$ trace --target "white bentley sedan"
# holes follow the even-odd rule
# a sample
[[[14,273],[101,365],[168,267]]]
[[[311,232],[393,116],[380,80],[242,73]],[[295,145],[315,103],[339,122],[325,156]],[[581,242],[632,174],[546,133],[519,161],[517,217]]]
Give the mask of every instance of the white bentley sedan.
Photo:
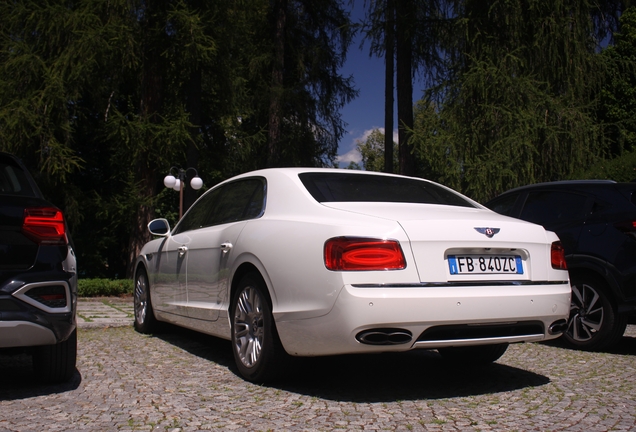
[[[542,341],[558,337],[564,331],[570,305],[570,286],[562,248],[557,236],[540,226],[496,214],[477,203],[441,185],[422,179],[352,170],[288,168],[256,171],[234,177],[210,189],[195,203],[172,230],[165,218],[149,222],[149,232],[158,237],[144,246],[135,265],[135,328],[142,333],[153,332],[160,320],[230,340],[239,373],[248,380],[260,383],[275,377],[286,356],[321,356],[338,354],[437,349],[443,357],[456,362],[489,363],[501,357],[509,343]]]

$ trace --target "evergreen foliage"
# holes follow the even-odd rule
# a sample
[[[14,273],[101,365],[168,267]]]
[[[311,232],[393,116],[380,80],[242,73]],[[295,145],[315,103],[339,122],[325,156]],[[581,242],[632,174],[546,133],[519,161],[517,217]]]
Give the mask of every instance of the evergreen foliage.
[[[614,35],[615,44],[603,50],[600,56],[603,63],[606,67],[606,72],[602,87],[597,122],[603,126],[609,143],[608,155],[588,169],[582,169],[579,175],[585,175],[595,178],[604,178],[619,181],[636,181],[636,8],[629,8],[621,15],[619,32]]]
[[[84,277],[123,277],[129,274],[138,249],[149,239],[146,226],[151,217],[175,214],[166,209],[178,208],[176,192],[166,191],[161,182],[172,166],[195,167],[208,187],[235,174],[267,166],[271,84],[275,42],[271,1],[262,0],[81,0],[70,2],[59,0],[18,0],[0,3],[3,20],[0,24],[0,149],[19,155],[33,171],[48,198],[65,209]],[[289,0],[281,2],[288,19],[280,40],[284,47],[285,65],[280,86],[273,90],[282,97],[278,116],[283,126],[277,155],[281,165],[328,165],[333,162],[344,127],[338,110],[355,95],[351,78],[338,75],[352,35],[348,15],[338,0],[313,1]],[[185,197],[189,205],[196,197],[195,193]]]
[[[172,166],[195,168],[206,184],[203,190],[235,174],[268,166],[332,166],[345,128],[339,110],[357,95],[351,78],[340,74],[354,29],[343,0],[74,0],[13,0],[0,3],[0,150],[16,154],[28,164],[48,198],[66,210],[83,277],[125,277],[141,245],[148,239],[146,223],[158,215],[176,223],[179,195],[163,188],[162,180]],[[580,177],[635,179],[636,129],[636,11],[626,10],[616,35],[617,19],[625,5],[619,0],[588,1],[572,0],[368,0],[366,21],[359,23],[374,56],[387,57],[387,113],[392,113],[394,71],[397,75],[401,155],[399,170],[436,180],[482,201],[521,184]],[[376,130],[360,147],[366,169],[398,171],[398,157],[384,164],[383,150],[398,155],[391,138]],[[411,114],[413,76],[423,76],[427,89]],[[198,195],[186,189],[186,208]]]
[[[597,123],[595,113],[606,68],[596,51],[599,41],[605,38],[608,22],[599,23],[600,5],[574,0],[557,0],[549,2],[537,0],[516,1],[506,0],[484,2],[468,1],[459,2],[452,28],[456,38],[445,48],[451,61],[446,79],[427,93],[419,105],[414,128],[414,144],[423,164],[429,167],[432,178],[462,191],[477,200],[486,200],[512,187],[535,182],[564,179],[607,154],[609,147],[602,127]]]

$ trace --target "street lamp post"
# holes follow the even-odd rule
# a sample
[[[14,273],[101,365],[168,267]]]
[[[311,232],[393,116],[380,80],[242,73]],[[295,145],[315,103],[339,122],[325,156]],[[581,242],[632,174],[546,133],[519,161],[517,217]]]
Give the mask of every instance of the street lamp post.
[[[190,170],[194,171],[194,176],[189,183],[193,190],[199,190],[203,185],[203,180],[198,175],[196,169],[191,167],[183,170],[182,168],[174,166],[170,168],[169,173],[164,179],[164,185],[168,188],[170,188],[180,192],[180,196],[179,219],[181,219],[183,212],[183,196],[187,174]]]

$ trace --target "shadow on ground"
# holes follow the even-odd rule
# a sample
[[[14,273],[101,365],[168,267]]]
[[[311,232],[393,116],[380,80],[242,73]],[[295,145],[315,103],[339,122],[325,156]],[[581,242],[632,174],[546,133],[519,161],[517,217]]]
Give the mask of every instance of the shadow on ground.
[[[306,358],[293,358],[285,365],[284,372],[279,379],[266,385],[270,387],[305,395],[339,401],[362,402],[382,402],[462,397],[501,392],[545,385],[550,382],[548,377],[528,371],[496,363],[483,368],[471,368],[449,365],[434,351],[417,350],[405,353],[369,354]],[[197,356],[226,367],[238,376],[231,350],[230,342],[176,327],[169,327],[156,336]]]
[[[47,395],[62,393],[74,390],[78,388],[82,379],[80,373],[76,370],[72,378],[68,382],[60,384],[43,384],[37,380],[33,372],[31,356],[26,354],[17,354],[7,355],[3,353],[0,357],[0,401],[7,400],[15,400]]]
[[[605,350],[599,351],[604,353],[618,355],[625,355],[636,356],[636,337],[630,335],[626,335],[621,338],[617,344]],[[547,342],[543,342],[543,344],[557,347],[570,350],[576,351],[576,349],[568,346],[559,338]]]

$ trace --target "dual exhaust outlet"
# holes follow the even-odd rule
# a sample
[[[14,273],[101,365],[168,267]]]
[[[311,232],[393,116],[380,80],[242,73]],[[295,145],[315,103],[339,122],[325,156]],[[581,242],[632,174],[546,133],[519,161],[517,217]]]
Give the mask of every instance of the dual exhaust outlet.
[[[408,330],[396,328],[379,328],[377,329],[371,329],[360,332],[356,335],[356,339],[363,344],[374,345],[396,345],[409,343],[412,339],[412,333]]]
[[[356,339],[361,343],[371,345],[397,345],[410,343],[412,341],[413,337],[412,333],[408,330],[397,328],[378,328],[374,329],[370,329],[359,332],[356,336]],[[566,331],[568,324],[568,322],[564,319],[553,322],[548,328],[548,333],[551,335],[557,335]],[[503,337],[503,334],[498,335]],[[497,336],[493,334],[492,337]]]

